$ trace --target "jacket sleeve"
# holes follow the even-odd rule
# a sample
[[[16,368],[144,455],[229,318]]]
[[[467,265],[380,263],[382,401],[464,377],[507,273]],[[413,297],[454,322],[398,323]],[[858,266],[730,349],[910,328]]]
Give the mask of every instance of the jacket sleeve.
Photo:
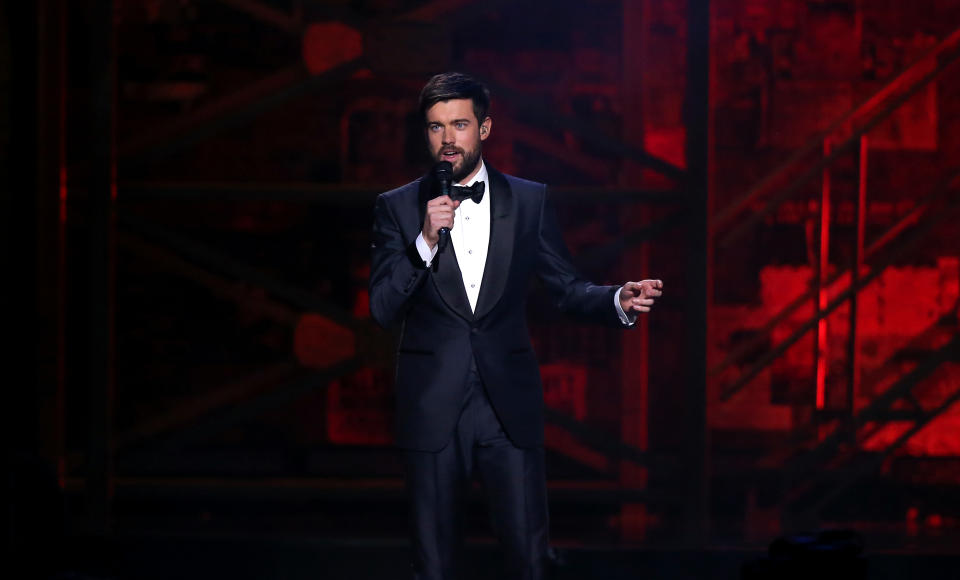
[[[596,285],[579,277],[563,238],[558,222],[555,209],[544,186],[541,201],[538,240],[537,273],[544,284],[550,296],[555,297],[555,305],[563,312],[585,320],[618,326],[625,326],[618,316],[614,298],[618,287]]]
[[[382,195],[377,198],[374,210],[374,219],[369,294],[371,315],[377,323],[387,329],[401,322],[412,296],[422,285],[429,273],[415,246],[415,241],[405,243],[395,216],[386,198]]]

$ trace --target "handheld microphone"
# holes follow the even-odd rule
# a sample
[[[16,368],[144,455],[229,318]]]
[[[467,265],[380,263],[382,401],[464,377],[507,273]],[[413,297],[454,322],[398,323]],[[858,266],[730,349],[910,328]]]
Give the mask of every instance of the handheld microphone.
[[[434,177],[440,185],[440,195],[450,195],[450,191],[452,179],[452,163],[448,161],[441,161],[434,166],[433,171]],[[438,253],[443,252],[449,243],[449,238],[450,230],[446,227],[439,228]]]

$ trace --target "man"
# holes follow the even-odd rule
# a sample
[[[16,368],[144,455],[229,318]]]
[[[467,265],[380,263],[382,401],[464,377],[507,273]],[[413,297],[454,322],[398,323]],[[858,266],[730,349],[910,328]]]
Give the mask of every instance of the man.
[[[461,494],[476,474],[482,483],[493,528],[505,552],[506,579],[542,579],[548,552],[548,520],[544,467],[542,386],[525,319],[528,284],[537,275],[545,288],[533,299],[554,301],[561,311],[609,325],[632,326],[638,312],[648,312],[663,285],[659,280],[629,282],[620,287],[594,285],[577,277],[544,185],[505,175],[484,164],[480,151],[492,128],[487,87],[460,73],[444,73],[431,78],[419,95],[428,150],[435,162],[450,161],[453,183],[476,188],[468,199],[438,194],[437,180],[427,176],[378,197],[375,207],[370,292],[371,314],[380,325],[400,328],[396,386],[397,440],[404,450],[414,539],[413,578],[447,580],[456,578]],[[449,228],[449,245],[442,249],[440,228]]]

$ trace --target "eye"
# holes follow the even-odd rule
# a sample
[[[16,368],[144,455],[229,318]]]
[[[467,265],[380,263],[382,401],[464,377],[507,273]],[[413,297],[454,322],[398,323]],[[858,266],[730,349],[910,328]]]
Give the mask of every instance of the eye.
[[[455,127],[459,130],[463,130],[467,127],[467,123],[462,121],[460,121],[455,123]]]
[[[432,132],[438,132],[441,128],[442,127],[438,124],[431,124],[428,126],[428,130]]]

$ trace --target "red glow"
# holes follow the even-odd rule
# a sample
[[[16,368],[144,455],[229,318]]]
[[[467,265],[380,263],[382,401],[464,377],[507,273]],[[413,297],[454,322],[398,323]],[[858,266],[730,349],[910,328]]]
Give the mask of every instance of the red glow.
[[[548,407],[566,414],[580,421],[584,420],[587,415],[586,403],[587,371],[585,366],[568,363],[541,364],[541,374],[543,382],[545,403]]]
[[[366,289],[361,289],[357,291],[352,312],[353,316],[358,319],[365,320],[370,318],[369,299],[369,291]]]
[[[610,462],[607,456],[580,441],[572,434],[559,426],[547,424],[544,431],[545,445],[548,449],[559,452],[581,464],[588,466],[600,472],[607,472],[610,468]]]
[[[827,287],[821,282],[828,277],[829,261],[829,256],[831,193],[829,169],[824,169],[822,187],[820,234],[819,286],[818,299],[818,311],[826,310],[828,303]],[[816,409],[821,410],[825,408],[825,390],[826,374],[828,366],[828,334],[827,317],[822,317],[818,322],[817,347],[816,391]],[[830,140],[824,140],[824,157],[829,156],[831,148]]]
[[[327,435],[331,442],[342,444],[384,445],[392,443],[391,427],[393,423],[389,382],[382,371],[366,368],[344,377],[330,382],[327,393]]]
[[[302,53],[305,65],[310,73],[316,75],[358,58],[363,54],[363,42],[360,32],[339,22],[312,23],[307,29],[303,38]]]
[[[294,334],[294,352],[298,360],[302,365],[313,368],[325,368],[351,357],[356,353],[355,335],[348,329],[318,314],[307,313],[302,316],[298,322]]]
[[[855,254],[855,263],[851,275],[851,285],[858,285],[863,268],[865,249],[866,210],[867,198],[868,144],[866,135],[861,135],[860,143],[858,177],[857,226]],[[850,341],[851,346],[849,363],[851,371],[849,376],[848,399],[846,403],[851,410],[855,409],[855,400],[860,390],[861,374],[861,349],[859,313],[859,296],[854,296],[851,306],[850,324],[851,328]]]

